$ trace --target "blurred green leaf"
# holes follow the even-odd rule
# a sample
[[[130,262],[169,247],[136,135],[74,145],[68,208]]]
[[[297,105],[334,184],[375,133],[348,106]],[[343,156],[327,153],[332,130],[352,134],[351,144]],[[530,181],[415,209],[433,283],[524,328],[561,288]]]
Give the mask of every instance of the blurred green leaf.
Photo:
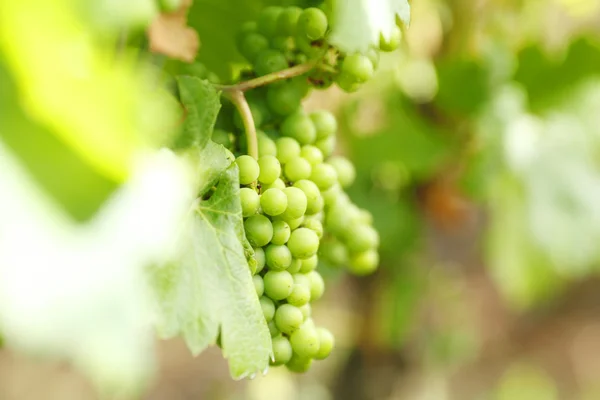
[[[563,99],[566,94],[574,88],[583,80],[591,77],[600,75],[600,45],[595,39],[583,37],[572,42],[564,54],[560,57],[552,57],[546,53],[538,46],[530,46],[521,51],[518,57],[518,66],[513,79],[523,86],[527,93],[530,106],[533,111],[540,111],[557,103]]]
[[[18,156],[29,173],[35,178],[42,188],[68,211],[75,219],[82,221],[91,217],[108,197],[118,186],[117,182],[99,173],[88,164],[85,160],[46,129],[33,121],[29,120],[14,100],[17,96],[16,89],[6,70],[0,61],[0,139]]]
[[[437,64],[438,84],[438,92],[433,102],[446,112],[450,114],[457,114],[460,116],[470,116],[479,112],[485,104],[488,99],[490,94],[489,79],[487,70],[477,62],[473,60],[461,59],[444,60]]]
[[[349,130],[348,144],[350,156],[355,163],[358,170],[369,171],[387,161],[398,164],[401,169],[405,170],[413,180],[428,179],[446,161],[451,157],[456,144],[452,140],[452,133],[434,124],[418,111],[415,105],[400,94],[389,97],[386,107],[389,119],[382,129],[365,137],[357,136],[352,127],[352,123],[349,119],[354,115],[359,104],[352,105],[345,110],[344,129]]]

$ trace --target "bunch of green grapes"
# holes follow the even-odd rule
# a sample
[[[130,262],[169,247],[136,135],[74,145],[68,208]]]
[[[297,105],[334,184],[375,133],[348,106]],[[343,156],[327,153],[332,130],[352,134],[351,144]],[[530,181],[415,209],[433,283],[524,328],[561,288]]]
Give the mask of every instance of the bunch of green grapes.
[[[309,82],[313,87],[326,88],[335,83],[345,92],[354,92],[372,77],[379,63],[379,51],[389,52],[399,48],[402,35],[400,28],[396,25],[387,40],[381,35],[379,46],[370,48],[365,54],[356,53],[350,54],[341,52],[326,41],[329,30],[328,7],[324,4],[319,7],[300,8],[293,6],[286,7],[270,6],[263,9],[257,20],[245,23],[238,32],[236,41],[239,52],[254,66],[249,75],[260,76],[279,71],[292,66],[310,61],[319,61],[317,67],[303,79],[289,82],[270,89],[267,100],[275,113],[285,115],[291,113],[305,94],[306,86],[301,83]]]
[[[344,189],[353,183],[356,174],[353,164],[342,156],[334,154],[338,125],[333,113],[323,110],[308,113],[302,109],[302,101],[312,88],[323,88],[335,82],[344,90],[353,91],[370,78],[377,64],[376,50],[367,54],[342,54],[326,42],[329,26],[326,12],[321,8],[267,7],[260,14],[257,20],[244,25],[236,38],[239,50],[252,66],[242,74],[242,80],[277,72],[307,61],[318,60],[316,67],[303,75],[283,80],[245,92],[256,129],[258,146],[258,160],[247,154],[244,125],[241,116],[224,106],[212,139],[235,152],[239,170],[240,196],[246,237],[255,250],[256,269],[252,271],[257,295],[272,337],[273,349],[272,365],[285,365],[293,372],[305,372],[314,360],[326,359],[334,347],[334,337],[327,329],[317,326],[311,316],[311,303],[322,297],[325,287],[324,281],[318,270],[321,260],[332,266],[344,267],[352,273],[362,275],[374,272],[379,264],[379,237],[369,213],[353,204]],[[397,42],[381,42],[380,48],[387,51],[397,47]]]

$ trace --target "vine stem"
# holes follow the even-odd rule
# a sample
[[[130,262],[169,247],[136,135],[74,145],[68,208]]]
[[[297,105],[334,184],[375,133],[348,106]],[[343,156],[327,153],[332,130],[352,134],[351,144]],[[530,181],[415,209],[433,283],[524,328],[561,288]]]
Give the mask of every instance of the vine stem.
[[[224,93],[234,105],[239,113],[243,122],[245,132],[246,132],[248,152],[249,155],[258,160],[258,148],[256,128],[250,108],[243,91],[238,89],[239,90],[232,90],[224,91]]]
[[[283,70],[272,73],[232,85],[215,85],[216,88],[225,92],[233,92],[237,91],[242,92],[264,86],[274,82],[299,76],[311,70],[317,65],[317,61],[313,61],[294,66]]]
[[[258,160],[258,146],[256,129],[250,107],[243,92],[253,89],[278,81],[287,79],[302,75],[315,67],[318,63],[313,61],[297,65],[292,67],[233,85],[222,85],[214,84],[215,88],[222,91],[225,96],[233,103],[242,119],[247,140],[248,154]]]

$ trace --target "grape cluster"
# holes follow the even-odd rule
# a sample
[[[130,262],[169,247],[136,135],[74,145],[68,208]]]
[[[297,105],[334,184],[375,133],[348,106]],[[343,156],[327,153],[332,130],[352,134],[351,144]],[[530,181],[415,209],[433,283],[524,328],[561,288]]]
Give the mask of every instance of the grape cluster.
[[[369,212],[354,205],[344,190],[354,182],[356,174],[353,164],[342,156],[334,154],[338,124],[333,114],[325,110],[306,112],[301,103],[312,88],[323,88],[335,83],[344,90],[352,92],[371,77],[378,61],[376,48],[367,54],[342,54],[326,42],[329,28],[326,8],[264,7],[257,20],[244,24],[237,36],[237,47],[252,67],[241,75],[244,80],[277,72],[311,60],[320,60],[316,67],[303,74],[245,92],[256,129],[258,148],[258,160],[247,154],[245,131],[242,119],[238,113],[228,113],[226,106],[220,114],[212,139],[234,152],[239,170],[240,196],[246,238],[254,249],[253,278],[257,294],[272,337],[273,351],[272,365],[285,365],[293,372],[305,372],[313,361],[327,358],[334,346],[334,337],[327,329],[316,326],[311,316],[311,303],[323,297],[325,282],[316,268],[321,265],[344,267],[358,276],[372,273],[378,266],[379,237]],[[379,50],[390,51],[398,46],[399,36],[380,43]]]
[[[274,112],[280,115],[287,115],[296,108],[308,89],[304,83],[308,83],[317,88],[327,88],[335,82],[345,92],[354,92],[372,77],[379,64],[379,53],[392,51],[398,48],[401,42],[402,32],[398,26],[394,26],[389,38],[380,37],[379,45],[371,47],[365,54],[357,53],[348,54],[341,52],[326,41],[329,30],[328,7],[323,3],[320,7],[301,8],[294,6],[285,7],[271,6],[264,8],[256,21],[246,22],[240,29],[235,40],[239,51],[254,67],[247,76],[261,76],[312,60],[319,60],[317,67],[301,80],[292,80],[286,84],[275,85],[267,92],[267,101]]]

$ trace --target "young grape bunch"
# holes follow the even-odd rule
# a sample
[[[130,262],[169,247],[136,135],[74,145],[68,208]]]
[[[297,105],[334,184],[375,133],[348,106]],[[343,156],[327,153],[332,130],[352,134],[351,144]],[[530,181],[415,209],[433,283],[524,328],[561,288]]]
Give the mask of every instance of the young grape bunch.
[[[331,332],[314,321],[311,314],[311,305],[324,295],[325,283],[319,271],[324,259],[329,266],[344,267],[351,273],[365,275],[375,271],[379,263],[379,237],[369,213],[354,205],[344,190],[354,182],[356,175],[353,164],[346,158],[335,153],[337,122],[333,114],[325,110],[306,112],[301,104],[312,88],[322,89],[335,83],[345,91],[354,91],[371,78],[378,64],[378,51],[390,51],[398,47],[400,29],[366,54],[344,54],[330,45],[327,40],[330,29],[327,10],[324,6],[307,8],[270,6],[262,10],[256,21],[244,23],[235,39],[238,49],[252,67],[241,75],[246,79],[277,73],[295,65],[311,62],[315,67],[302,75],[276,80],[268,85],[245,92],[256,130],[258,155],[249,156],[245,145],[248,139],[240,114],[220,113],[213,139],[234,152],[239,172],[241,204],[246,238],[254,249],[253,279],[257,295],[272,337],[272,365],[285,365],[292,372],[306,372],[314,361],[326,359],[335,347],[335,339]]]

